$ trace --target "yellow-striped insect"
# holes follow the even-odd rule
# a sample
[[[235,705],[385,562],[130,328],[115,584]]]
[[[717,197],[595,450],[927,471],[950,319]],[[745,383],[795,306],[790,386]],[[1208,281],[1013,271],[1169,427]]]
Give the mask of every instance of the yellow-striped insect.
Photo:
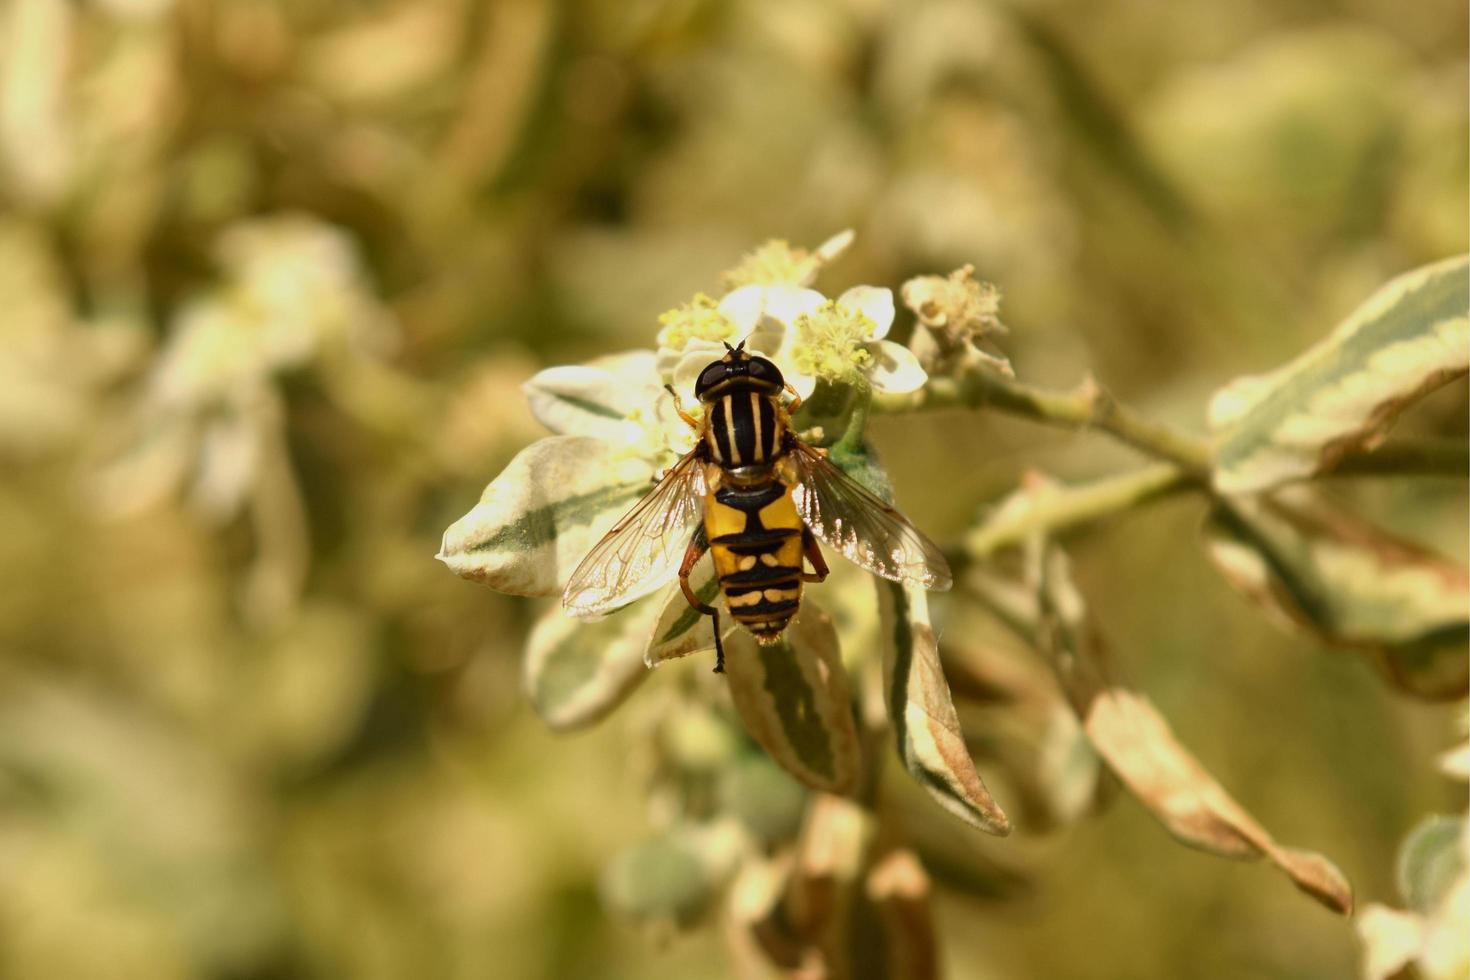
[[[564,606],[573,614],[590,615],[608,611],[651,591],[676,572],[686,599],[696,610],[713,618],[718,673],[724,661],[718,610],[697,597],[689,584],[690,571],[707,550],[712,553],[716,576],[730,614],[763,644],[775,643],[799,610],[804,582],[822,582],[829,573],[817,540],[824,541],[854,563],[883,578],[940,590],[951,587],[950,570],[940,549],[894,509],[841,472],[822,451],[801,441],[789,428],[789,418],[801,401],[771,360],[744,352],[743,344],[707,366],[697,378],[694,395],[706,408],[700,420],[679,409],[679,414],[700,436],[696,446],[668,470],[658,485],[610,530],[576,568],[563,595]],[[792,402],[782,405],[782,392],[791,392]]]

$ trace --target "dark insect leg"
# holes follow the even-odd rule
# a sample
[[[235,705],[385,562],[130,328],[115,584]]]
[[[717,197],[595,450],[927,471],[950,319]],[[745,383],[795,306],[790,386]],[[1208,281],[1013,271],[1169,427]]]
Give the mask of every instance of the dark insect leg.
[[[696,430],[700,429],[700,422],[692,416],[686,412],[682,406],[682,401],[672,385],[667,384],[663,387],[670,394],[674,401],[674,406],[681,419],[692,428]]]
[[[822,583],[829,574],[829,569],[814,534],[808,529],[804,528],[802,533],[804,554],[812,565],[814,572],[802,572],[802,580],[806,582]]]
[[[718,611],[714,606],[701,602],[689,585],[689,576],[693,567],[708,548],[703,528],[699,528],[692,538],[680,567],[678,575],[680,587],[690,606],[700,613],[712,617],[717,662],[713,672],[724,673],[724,655]]]

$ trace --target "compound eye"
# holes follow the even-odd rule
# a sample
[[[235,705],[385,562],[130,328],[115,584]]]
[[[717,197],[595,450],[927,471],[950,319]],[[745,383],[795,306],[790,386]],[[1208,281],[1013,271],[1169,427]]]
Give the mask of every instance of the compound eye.
[[[722,361],[716,361],[707,366],[700,374],[695,384],[695,394],[698,398],[707,390],[724,379],[728,373],[728,365]]]
[[[767,359],[760,357],[754,357],[749,363],[749,373],[752,378],[762,381],[780,385],[785,383],[781,373],[774,363]]]

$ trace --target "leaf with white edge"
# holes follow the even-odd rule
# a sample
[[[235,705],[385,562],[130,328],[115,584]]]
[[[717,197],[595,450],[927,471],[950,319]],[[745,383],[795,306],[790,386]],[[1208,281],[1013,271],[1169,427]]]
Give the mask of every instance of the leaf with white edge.
[[[1028,540],[1025,553],[1024,589],[979,565],[969,569],[963,586],[1047,660],[1099,756],[1125,786],[1180,842],[1235,859],[1262,855],[1286,873],[1298,888],[1335,912],[1350,913],[1353,900],[1351,886],[1338,869],[1323,856],[1281,846],[1242,808],[1176,739],[1168,724],[1145,697],[1109,680],[1104,644],[1083,597],[1071,579],[1068,557],[1039,531]]]
[[[1428,915],[1438,909],[1457,881],[1467,874],[1467,856],[1464,851],[1463,838],[1466,832],[1466,820],[1449,816],[1431,816],[1419,823],[1404,841],[1400,849],[1397,865],[1397,881],[1400,892],[1411,910]]]
[[[530,632],[523,664],[523,686],[534,709],[550,728],[561,731],[585,727],[603,718],[626,699],[648,674],[643,658],[648,631],[660,605],[655,597],[592,623],[571,617],[558,604],[552,606]]]
[[[807,786],[841,795],[855,791],[861,771],[861,748],[852,709],[850,688],[831,618],[809,601],[778,644],[760,645],[744,628],[735,630],[726,642],[726,670],[732,700],[749,734],[786,770]]]
[[[1270,499],[1236,499],[1218,504],[1206,525],[1207,550],[1214,563],[1234,587],[1286,625],[1307,630],[1327,642],[1369,651],[1394,685],[1421,697],[1440,699],[1463,697],[1470,686],[1470,667],[1464,648],[1470,636],[1470,575],[1463,568],[1304,492]]]
[[[714,634],[712,618],[695,610],[688,602],[681,589],[675,586],[659,601],[660,611],[646,639],[645,662],[649,667],[656,667],[669,660],[706,652],[714,654]],[[691,589],[702,603],[715,605],[721,614],[722,639],[726,640],[737,627],[727,611],[714,573],[712,560],[706,554],[691,570],[689,580]]]
[[[1112,687],[1093,696],[1085,709],[1083,725],[1102,757],[1127,788],[1182,842],[1226,857],[1264,856],[1287,874],[1299,889],[1335,912],[1350,914],[1353,902],[1351,887],[1338,868],[1320,854],[1280,846],[1218,783],[1176,739],[1165,720],[1145,697],[1121,687]]]
[[[1181,842],[1219,855],[1236,858],[1264,856],[1289,876],[1297,888],[1336,912],[1350,914],[1353,902],[1351,886],[1337,868],[1322,855],[1280,846],[1176,739],[1167,722],[1144,696],[1107,680],[1102,640],[1071,577],[1067,555],[1036,537],[1028,549],[1027,578],[1036,598],[1036,616],[1032,640],[1049,659],[1098,754],[1129,791]]]
[[[654,353],[650,351],[634,351],[597,359],[585,365],[557,366],[540,371],[522,386],[533,415],[554,433],[562,435],[582,435],[624,444],[638,441],[644,430],[636,419],[642,414],[652,411],[661,391]]]
[[[1275,372],[1238,379],[1217,393],[1210,406],[1210,427],[1215,434],[1214,487],[1225,494],[1256,492],[1330,470],[1343,455],[1378,444],[1400,411],[1423,395],[1470,370],[1470,324],[1467,320],[1467,258],[1462,256],[1419,268],[1391,280],[1341,323],[1330,336]]]
[[[937,640],[929,621],[926,592],[919,588],[883,581],[877,583],[883,640],[882,650],[886,699],[898,753],[911,775],[948,811],[973,826],[992,834],[1005,835],[1011,830],[1008,819],[986,789],[967,750],[949,687],[940,665]]]
[[[527,596],[559,595],[573,569],[622,514],[653,488],[654,465],[600,440],[579,436],[556,436],[538,441],[519,453],[485,490],[478,504],[445,532],[438,558],[457,574],[509,594]]]

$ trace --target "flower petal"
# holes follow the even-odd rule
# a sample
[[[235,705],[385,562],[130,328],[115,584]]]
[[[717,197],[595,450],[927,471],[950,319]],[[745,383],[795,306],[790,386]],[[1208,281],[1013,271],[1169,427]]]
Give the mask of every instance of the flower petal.
[[[564,731],[583,727],[600,720],[626,699],[648,673],[642,658],[648,630],[659,609],[659,601],[651,599],[592,623],[570,617],[557,605],[550,608],[530,633],[523,668],[523,685],[534,709],[552,730]]]
[[[918,390],[927,382],[928,376],[915,355],[908,348],[894,342],[883,340],[867,345],[866,349],[873,357],[866,369],[870,383],[875,391],[890,394],[904,394]]]
[[[603,441],[581,436],[556,436],[538,441],[518,454],[486,489],[478,504],[445,532],[438,558],[461,576],[513,595],[543,596],[558,595],[574,568],[621,514],[652,489],[653,464]]]
[[[672,366],[666,376],[681,398],[692,401],[695,384],[701,372],[711,363],[724,357],[726,352],[721,345],[696,340],[682,353],[671,359]],[[668,363],[668,359],[661,357],[661,361]]]
[[[861,770],[861,749],[852,713],[850,686],[841,658],[836,631],[829,616],[808,600],[799,616],[778,644],[760,646],[747,630],[738,628],[727,643],[727,670],[731,696],[749,734],[763,746],[776,762],[807,786],[841,795],[855,790]]]
[[[895,306],[892,291],[887,288],[859,285],[846,290],[837,300],[839,306],[860,311],[873,322],[875,329],[871,339],[878,340],[885,338],[891,327],[895,314]]]
[[[766,320],[773,320],[788,326],[800,315],[812,313],[827,301],[820,292],[806,288],[788,285],[750,285],[733,290],[720,300],[718,309],[737,326],[737,336],[746,337]]]

